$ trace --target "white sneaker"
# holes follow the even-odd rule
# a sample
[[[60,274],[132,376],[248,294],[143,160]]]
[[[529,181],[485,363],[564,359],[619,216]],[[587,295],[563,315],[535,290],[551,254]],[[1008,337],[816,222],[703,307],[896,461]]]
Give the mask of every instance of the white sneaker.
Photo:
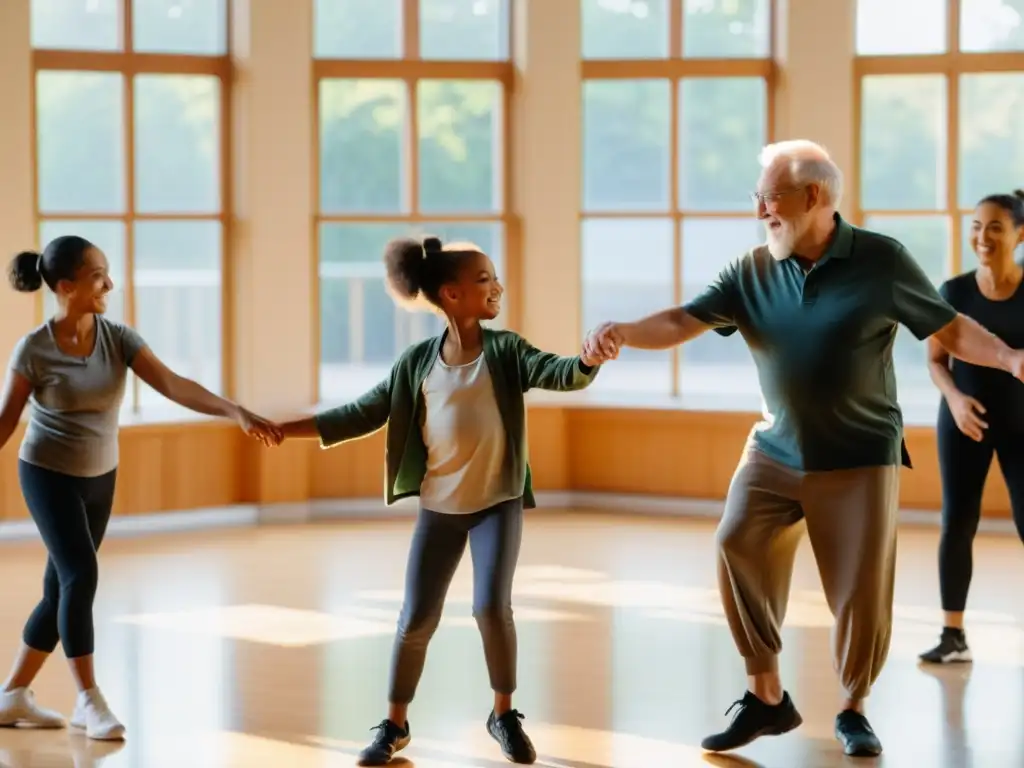
[[[98,740],[119,740],[124,738],[126,729],[113,714],[102,694],[97,687],[79,693],[70,723],[75,728],[84,729],[87,737]]]
[[[62,715],[55,711],[46,709],[36,704],[33,692],[25,687],[12,690],[0,692],[0,726],[12,726],[23,724],[43,728],[63,728],[66,724]]]

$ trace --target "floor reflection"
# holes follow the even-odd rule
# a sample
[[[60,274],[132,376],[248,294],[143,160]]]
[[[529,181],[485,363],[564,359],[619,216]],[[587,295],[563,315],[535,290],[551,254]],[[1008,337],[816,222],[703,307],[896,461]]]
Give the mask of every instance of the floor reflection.
[[[915,657],[938,636],[937,586],[932,569],[937,536],[916,531],[903,536],[892,652],[868,708],[887,751],[881,760],[849,762],[831,736],[840,691],[831,668],[830,617],[809,551],[800,551],[784,636],[783,675],[806,722],[793,734],[760,741],[731,756],[704,756],[698,746],[702,737],[724,725],[727,706],[744,691],[744,674],[723,619],[714,579],[712,526],[699,522],[544,514],[531,517],[515,586],[520,678],[516,701],[545,766],[553,768],[617,768],[712,765],[763,768],[822,768],[849,764],[941,768],[995,768],[1024,764],[1024,605],[1013,585],[1024,579],[1024,557],[1003,539],[979,537],[968,627],[976,664],[944,669],[919,669]],[[111,703],[130,729],[124,746],[90,742],[77,733],[0,729],[0,765],[16,768],[103,766],[107,768],[349,767],[384,713],[387,676],[411,523],[383,522],[204,533],[201,542],[185,537],[113,541],[105,553],[97,613],[97,674]],[[421,768],[494,768],[506,764],[483,727],[491,703],[482,651],[471,611],[471,571],[468,557],[457,572],[411,715],[414,738],[404,764]],[[36,545],[9,545],[0,559],[0,580],[17,587],[0,595],[0,654],[13,654],[22,622],[35,601],[45,555]],[[62,660],[55,658],[34,687],[41,702],[68,712],[75,696]]]
[[[4,730],[0,735],[0,764],[6,768],[95,768],[107,764],[106,759],[124,750],[124,744],[116,742],[100,742],[87,739],[81,734],[73,731],[55,732],[21,728]]]
[[[358,607],[334,615],[313,611],[302,611],[268,605],[237,605],[191,611],[131,615],[114,617],[117,622],[176,631],[204,634],[235,640],[241,640],[285,647],[302,647],[363,637],[390,636],[394,634],[398,608]],[[517,622],[587,620],[580,614],[527,606],[516,610]],[[450,610],[441,620],[446,627],[477,627],[471,616],[452,616]]]

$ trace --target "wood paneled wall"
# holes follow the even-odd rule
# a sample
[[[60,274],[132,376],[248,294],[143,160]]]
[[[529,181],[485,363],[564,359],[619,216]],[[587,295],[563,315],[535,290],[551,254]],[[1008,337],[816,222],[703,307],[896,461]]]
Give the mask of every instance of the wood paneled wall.
[[[580,491],[659,495],[711,499],[723,498],[750,429],[758,417],[752,414],[657,410],[568,409],[565,425],[569,448],[569,488]],[[904,508],[927,511],[941,509],[941,493],[935,432],[928,428],[909,428],[905,438],[915,469],[903,469],[901,480],[901,503]],[[983,516],[1004,518],[1010,515],[1009,496],[998,466],[994,461],[983,499]]]
[[[121,434],[121,457],[115,513],[141,514],[251,503],[297,502],[311,499],[382,498],[384,432],[325,451],[312,441],[287,444],[271,451],[244,437],[232,423],[210,422],[123,427]],[[724,497],[737,459],[755,416],[750,414],[572,407],[562,408],[546,406],[531,407],[529,417],[530,452],[537,490],[598,492],[717,499]],[[915,428],[906,436],[916,469],[903,471],[901,497],[906,508],[938,510],[941,500],[934,432]],[[0,455],[0,519],[24,519],[27,515],[17,480],[17,449],[21,436],[19,431]],[[985,516],[1009,517],[1009,498],[995,464],[984,498]]]

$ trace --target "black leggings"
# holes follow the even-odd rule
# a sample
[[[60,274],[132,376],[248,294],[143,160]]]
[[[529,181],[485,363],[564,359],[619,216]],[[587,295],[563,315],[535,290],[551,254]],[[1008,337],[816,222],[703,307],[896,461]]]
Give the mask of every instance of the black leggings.
[[[469,541],[473,565],[473,611],[482,639],[492,690],[509,694],[515,691],[517,641],[511,605],[512,584],[521,544],[523,525],[522,499],[514,499],[473,514],[442,514],[421,508],[414,534],[407,568],[404,604],[400,615],[392,662],[389,703],[406,704],[412,701],[424,666],[427,646],[439,623],[448,587]]]
[[[1024,435],[1002,433],[992,419],[982,442],[977,442],[960,432],[947,406],[942,403],[937,428],[940,468],[943,491],[942,528],[939,550],[939,576],[943,611],[960,613],[965,609],[972,572],[972,545],[979,523],[983,490],[993,456],[997,456],[1010,496],[1013,519],[1020,537],[1024,542]]]
[[[98,581],[97,550],[104,536],[111,515],[117,469],[101,476],[85,478],[66,475],[19,461],[19,478],[24,498],[49,554],[44,576],[43,597],[28,619],[23,632],[23,641],[31,648],[51,654],[60,641],[67,659],[93,654],[94,648],[93,603]]]

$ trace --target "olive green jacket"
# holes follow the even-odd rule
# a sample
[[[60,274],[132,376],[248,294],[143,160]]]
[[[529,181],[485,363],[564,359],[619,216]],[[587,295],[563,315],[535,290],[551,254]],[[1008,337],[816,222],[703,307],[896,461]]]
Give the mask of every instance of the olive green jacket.
[[[426,470],[427,450],[423,441],[419,415],[423,405],[422,384],[438,357],[445,333],[411,346],[397,360],[387,378],[354,402],[317,414],[315,420],[322,447],[329,448],[343,442],[364,437],[387,425],[385,501],[389,505],[402,498],[418,495]],[[528,456],[525,393],[532,388],[560,391],[582,390],[594,380],[600,368],[585,366],[578,356],[564,357],[538,350],[515,332],[484,329],[483,348],[507,440],[504,474],[505,486],[512,497],[523,496],[525,508],[535,507]]]

